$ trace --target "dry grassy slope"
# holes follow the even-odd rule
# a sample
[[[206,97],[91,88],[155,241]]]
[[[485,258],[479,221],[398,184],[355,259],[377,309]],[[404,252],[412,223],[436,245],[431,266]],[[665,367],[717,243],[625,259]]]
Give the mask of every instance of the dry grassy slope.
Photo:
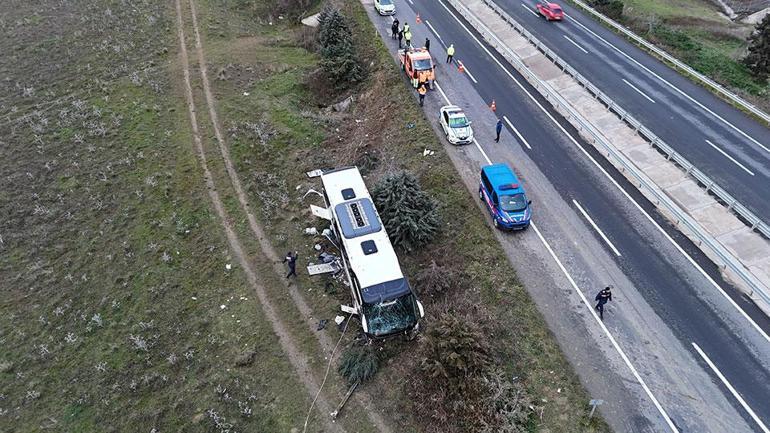
[[[34,2],[13,1],[0,4],[0,75],[0,165],[0,315],[0,431],[151,431],[219,431],[231,425],[237,431],[286,431],[299,426],[309,403],[237,268],[228,271],[225,265],[231,262],[221,228],[210,210],[191,143],[181,89],[171,83],[176,73],[173,10],[165,2],[101,0],[92,3],[56,2],[44,6]]]
[[[239,13],[235,8],[228,13],[209,2],[209,9],[218,12],[207,17],[203,25],[210,68],[223,78],[212,83],[237,170],[248,188],[251,201],[261,206],[259,216],[277,250],[300,250],[300,266],[312,260],[314,239],[300,234],[305,227],[322,224],[311,216],[302,197],[309,187],[318,187],[318,183],[305,177],[305,170],[355,164],[365,167],[370,186],[385,173],[405,168],[418,174],[424,187],[441,203],[446,228],[438,240],[419,253],[401,256],[409,276],[434,259],[446,265],[461,267],[473,284],[453,292],[445,299],[425,299],[428,326],[439,310],[456,305],[459,299],[470,299],[477,316],[488,318],[487,332],[494,334],[498,360],[513,375],[524,377],[529,388],[542,404],[544,416],[533,423],[533,431],[605,431],[604,425],[587,425],[584,415],[585,395],[533,304],[518,284],[513,270],[500,264],[501,251],[480,212],[460,180],[434,134],[379,39],[358,2],[344,3],[346,12],[354,18],[354,35],[361,50],[361,57],[371,63],[371,77],[356,92],[357,101],[351,113],[329,113],[321,108],[342,98],[319,83],[312,74],[317,58],[297,46],[306,40],[304,30],[279,19],[272,23]],[[392,342],[383,347],[387,361],[374,382],[363,387],[386,409],[386,418],[396,423],[397,431],[414,431],[415,426],[425,428],[425,418],[415,414],[407,397],[409,375],[415,370],[420,343]],[[298,284],[319,318],[331,319],[337,314],[339,302],[347,302],[348,294],[344,287],[331,294],[324,291],[322,282],[302,276]],[[438,152],[431,158],[421,156],[426,147]]]

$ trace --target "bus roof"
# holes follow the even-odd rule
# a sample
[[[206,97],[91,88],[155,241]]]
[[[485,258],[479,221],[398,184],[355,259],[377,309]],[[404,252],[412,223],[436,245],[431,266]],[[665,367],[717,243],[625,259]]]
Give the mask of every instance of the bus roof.
[[[404,278],[396,255],[385,229],[373,204],[369,193],[357,167],[346,167],[322,173],[321,178],[332,213],[340,228],[340,236],[346,252],[351,270],[355,275],[363,291],[367,294],[366,298],[375,299],[380,295],[389,297],[394,289],[382,284]],[[376,293],[380,288],[384,290],[382,294]]]

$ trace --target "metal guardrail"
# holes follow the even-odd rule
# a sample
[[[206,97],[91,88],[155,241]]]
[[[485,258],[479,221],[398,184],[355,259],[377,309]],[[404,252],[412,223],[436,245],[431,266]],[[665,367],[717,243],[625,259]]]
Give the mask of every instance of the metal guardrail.
[[[770,295],[759,280],[743,266],[737,259],[709,234],[689,215],[676,204],[612,145],[608,143],[604,136],[552,87],[534,74],[510,48],[506,45],[459,0],[446,0],[507,60],[552,104],[566,114],[567,118],[574,120],[573,125],[580,131],[589,135],[594,143],[599,143],[606,151],[606,155],[616,161],[628,173],[634,177],[639,188],[645,189],[655,198],[657,202],[673,215],[679,224],[683,224],[692,235],[697,238],[699,243],[708,247],[720,261],[744,282],[750,290],[749,296],[756,295],[770,306]],[[608,108],[616,112],[620,117],[637,131],[651,133],[647,128],[630,116],[616,104],[535,38],[506,13],[490,0],[481,0],[510,25],[526,38],[567,73],[580,80],[582,85],[597,96],[602,95],[603,101],[609,101]],[[679,155],[682,167],[695,177],[695,173],[708,183],[704,183],[712,191],[716,193],[721,189]],[[670,159],[679,156],[657,137],[657,142],[652,145],[662,145],[671,150]],[[739,205],[736,201],[726,202],[736,211]],[[755,224],[765,224],[759,221]]]
[[[693,76],[722,95],[741,107],[770,124],[770,115],[724,87],[713,80],[696,71],[691,67],[677,59],[665,51],[652,44],[615,21],[597,11],[587,4],[580,0],[570,0],[610,26],[642,46],[658,55],[678,68]]]
[[[770,238],[770,226],[717,184],[664,141],[641,123],[585,78],[550,49],[542,43],[491,0],[480,0],[497,13],[505,21],[537,48],[564,72],[571,76],[581,85],[637,132],[642,137],[665,154],[667,158],[677,164],[689,175],[705,186],[706,190],[711,193],[724,203],[728,209],[740,216],[752,230],[756,230],[767,238]]]

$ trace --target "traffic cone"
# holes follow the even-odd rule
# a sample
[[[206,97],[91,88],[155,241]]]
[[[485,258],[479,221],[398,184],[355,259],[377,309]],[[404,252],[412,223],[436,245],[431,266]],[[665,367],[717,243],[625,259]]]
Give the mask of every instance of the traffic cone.
[[[464,67],[461,61],[458,60],[458,70],[460,73],[464,73]]]
[[[490,109],[494,112],[496,112],[496,104],[494,98],[490,105]]]
[[[418,12],[416,15],[416,24],[421,24],[422,22],[420,16],[420,15]]]

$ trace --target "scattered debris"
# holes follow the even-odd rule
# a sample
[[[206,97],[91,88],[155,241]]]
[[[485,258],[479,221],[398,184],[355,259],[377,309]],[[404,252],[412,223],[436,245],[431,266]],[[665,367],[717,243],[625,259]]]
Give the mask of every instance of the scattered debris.
[[[318,233],[317,229],[314,227],[309,227],[304,229],[304,233],[308,235],[317,235]]]
[[[435,155],[435,152],[426,148],[423,152],[423,156]]]
[[[227,270],[231,270],[232,266],[232,265],[228,263],[228,264],[225,265],[225,266]]]
[[[220,305],[220,309],[224,309],[223,310],[227,307],[225,306],[227,305],[224,304]]]
[[[341,325],[344,322],[345,318],[344,316],[338,316],[340,315],[336,316],[334,320],[337,325]]]
[[[248,92],[243,92],[243,96],[250,96],[250,93]]]
[[[332,109],[337,112],[346,112],[349,110],[350,106],[354,100],[353,96],[352,95],[347,98],[337,103],[332,105]]]
[[[316,330],[319,331],[325,329],[326,326],[328,322],[328,319],[321,319],[318,324]]]

